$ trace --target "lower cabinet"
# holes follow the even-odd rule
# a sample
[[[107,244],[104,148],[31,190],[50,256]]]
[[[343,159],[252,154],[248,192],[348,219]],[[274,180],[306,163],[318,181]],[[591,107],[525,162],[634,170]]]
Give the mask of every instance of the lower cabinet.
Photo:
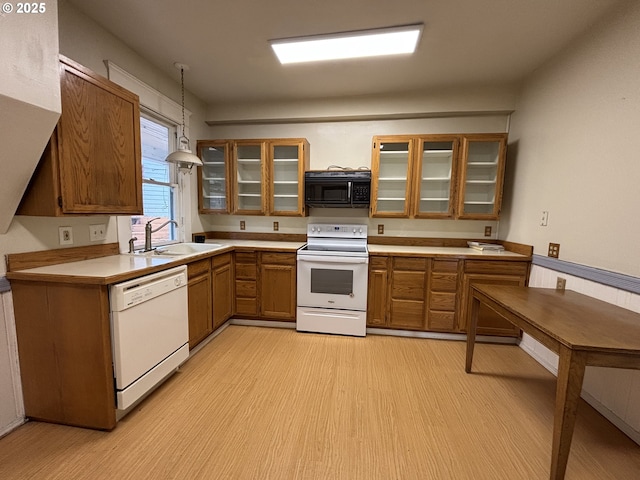
[[[367,316],[367,326],[371,327],[455,333],[465,333],[467,326],[467,317],[470,311],[471,301],[470,293],[472,284],[484,283],[526,286],[530,262],[505,260],[466,260],[386,255],[371,255],[369,262],[369,282]],[[508,322],[491,310],[483,306],[479,315],[478,334],[504,336],[518,336],[520,332]]]
[[[466,260],[464,264],[464,270],[462,290],[462,298],[460,314],[460,332],[466,332],[472,305],[471,286],[479,284],[511,285],[526,286],[529,270],[529,262]],[[483,335],[506,336],[516,337],[520,335],[519,329],[486,306],[482,304],[478,316],[477,333]]]
[[[189,348],[194,347],[230,318],[233,314],[233,262],[231,253],[227,253],[192,262],[187,265],[188,281],[189,329]]]
[[[264,252],[235,252],[235,305],[236,315],[241,317],[267,320],[296,321],[296,253]]]
[[[391,261],[392,267],[390,278],[390,302],[388,327],[418,330],[425,330],[425,311],[427,288],[427,258],[415,257],[393,257]]]
[[[431,265],[429,276],[427,330],[445,332],[454,332],[457,328],[457,311],[459,286],[458,283],[460,277],[459,270],[461,266],[461,262],[457,260],[433,259]]]
[[[398,329],[425,330],[427,287],[428,259],[424,257],[380,256],[370,256],[369,263],[368,303],[367,308],[367,327],[384,327]]]
[[[193,262],[187,265],[188,279],[188,304],[189,326],[189,345],[190,349],[197,345],[213,331],[212,314],[212,293],[211,270],[211,258],[206,259]]]
[[[212,257],[212,270],[211,274],[213,294],[213,329],[215,330],[227,321],[233,315],[234,297],[234,277],[232,257],[232,253],[228,253]]]
[[[262,252],[261,256],[260,269],[260,316],[279,320],[296,321],[296,296],[297,292],[296,277],[296,253],[280,253]]]

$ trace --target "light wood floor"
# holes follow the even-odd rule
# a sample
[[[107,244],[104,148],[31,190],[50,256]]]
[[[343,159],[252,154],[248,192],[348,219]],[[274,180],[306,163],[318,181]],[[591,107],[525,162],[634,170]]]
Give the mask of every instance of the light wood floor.
[[[231,326],[187,362],[182,369],[109,433],[30,422],[0,440],[0,479],[492,479],[548,479],[555,378],[516,346],[477,344],[472,375],[464,374],[464,342],[371,336],[360,338],[298,333],[292,330]],[[580,405],[566,479],[633,480],[640,478],[640,448],[585,403]]]

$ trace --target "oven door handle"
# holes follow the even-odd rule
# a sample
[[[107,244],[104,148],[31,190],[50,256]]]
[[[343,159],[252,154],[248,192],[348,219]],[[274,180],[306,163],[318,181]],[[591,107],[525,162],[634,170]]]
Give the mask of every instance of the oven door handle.
[[[315,263],[319,265],[332,263],[339,264],[364,264],[368,263],[368,257],[345,257],[323,256],[301,257],[300,256],[296,259],[300,262]]]

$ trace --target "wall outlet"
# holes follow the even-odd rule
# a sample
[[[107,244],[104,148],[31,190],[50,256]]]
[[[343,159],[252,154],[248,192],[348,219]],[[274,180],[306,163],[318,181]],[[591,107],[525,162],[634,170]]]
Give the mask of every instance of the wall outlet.
[[[548,254],[548,256],[554,258],[558,258],[559,254],[560,244],[554,243],[549,243]]]
[[[556,290],[560,291],[564,291],[566,286],[566,279],[562,277],[557,277],[556,286]]]
[[[106,225],[104,224],[89,225],[90,241],[98,241],[106,239]]]
[[[245,221],[240,221],[240,230],[245,230],[246,226],[246,225]]]
[[[383,233],[384,235],[384,225],[382,224],[378,224],[377,228],[378,234],[382,235]]]
[[[273,229],[274,231],[278,231],[279,229],[279,222],[275,221],[273,223]]]
[[[66,227],[59,227],[59,244],[62,245],[72,245],[73,243],[73,238],[72,227],[68,226],[64,226]]]
[[[492,227],[490,226],[485,226],[484,235],[486,237],[490,237],[492,233]]]

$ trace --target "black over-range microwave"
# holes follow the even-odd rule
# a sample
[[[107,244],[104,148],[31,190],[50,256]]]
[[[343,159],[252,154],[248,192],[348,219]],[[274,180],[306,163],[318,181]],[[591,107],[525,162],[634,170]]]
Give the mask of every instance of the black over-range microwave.
[[[370,200],[371,170],[347,170],[345,171],[311,171],[305,172],[305,204],[310,207],[365,208],[369,207]]]

